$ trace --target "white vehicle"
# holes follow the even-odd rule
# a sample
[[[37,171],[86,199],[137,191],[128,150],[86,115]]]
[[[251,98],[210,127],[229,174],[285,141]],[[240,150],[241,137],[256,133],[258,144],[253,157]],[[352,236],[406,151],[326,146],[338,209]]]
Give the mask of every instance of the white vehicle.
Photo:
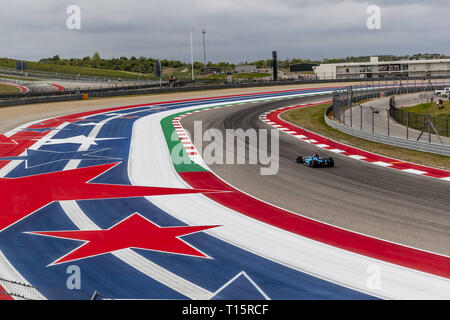
[[[435,94],[439,96],[446,96],[450,95],[450,87],[447,87],[442,90],[435,90]]]

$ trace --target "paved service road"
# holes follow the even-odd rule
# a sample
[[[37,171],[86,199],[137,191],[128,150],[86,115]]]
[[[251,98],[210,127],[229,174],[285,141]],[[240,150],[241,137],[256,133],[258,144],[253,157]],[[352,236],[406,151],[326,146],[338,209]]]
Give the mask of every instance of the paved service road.
[[[280,132],[280,166],[277,175],[261,176],[259,165],[234,165],[214,164],[209,167],[227,182],[252,195],[273,204],[318,220],[372,236],[433,252],[450,255],[450,183],[434,179],[400,172],[387,168],[379,167],[322,150],[318,150],[313,146]],[[183,119],[181,124],[192,133],[194,120],[203,120],[203,128],[231,129],[270,128],[258,118],[261,113],[280,107],[323,100],[323,96],[276,101],[246,104],[205,112],[196,113]],[[293,160],[299,155],[308,155],[317,150],[321,155],[335,157],[335,168],[313,169],[297,164]]]

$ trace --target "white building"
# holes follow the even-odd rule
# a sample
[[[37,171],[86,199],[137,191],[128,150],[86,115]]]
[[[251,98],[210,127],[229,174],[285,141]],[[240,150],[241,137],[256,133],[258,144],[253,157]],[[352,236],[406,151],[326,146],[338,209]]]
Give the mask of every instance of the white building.
[[[326,64],[322,64],[312,68],[319,79],[339,79],[362,78],[374,78],[397,77],[397,76],[408,77],[442,76],[450,75],[450,59],[416,60],[388,61],[379,61],[378,57],[371,57],[369,62],[348,63]]]

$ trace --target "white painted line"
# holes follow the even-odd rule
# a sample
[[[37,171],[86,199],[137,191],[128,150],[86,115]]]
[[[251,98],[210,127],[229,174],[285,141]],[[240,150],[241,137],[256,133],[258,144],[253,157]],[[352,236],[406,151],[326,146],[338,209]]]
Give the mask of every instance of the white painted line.
[[[244,271],[242,271],[239,273],[231,279],[216,291],[213,294],[211,298],[215,297],[217,295],[232,283],[241,276],[243,276],[247,278],[247,279],[257,290],[266,300],[271,300],[269,296],[257,285],[255,281],[248,276]]]
[[[379,166],[386,167],[392,166],[392,164],[380,161],[375,161],[377,162],[371,162],[369,163],[374,164]]]
[[[307,138],[307,137],[306,137],[301,140],[307,143],[312,144],[313,144],[317,142],[316,140],[312,140]]]
[[[400,169],[401,171],[410,173],[415,174],[421,175],[427,173],[427,172],[419,170],[413,169]]]
[[[366,157],[357,155],[351,155],[347,157],[352,158],[358,160],[366,159]]]
[[[329,149],[331,150],[327,150],[335,153],[343,153],[344,151],[340,149]]]

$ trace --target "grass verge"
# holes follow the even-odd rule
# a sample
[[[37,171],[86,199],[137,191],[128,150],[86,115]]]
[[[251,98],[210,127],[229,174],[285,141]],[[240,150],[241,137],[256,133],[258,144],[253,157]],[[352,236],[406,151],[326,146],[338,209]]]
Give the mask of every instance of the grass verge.
[[[281,118],[304,128],[342,143],[362,149],[367,151],[394,158],[406,161],[448,170],[450,169],[450,162],[448,156],[440,155],[391,146],[369,141],[348,135],[328,126],[325,122],[324,117],[324,112],[331,104],[322,104],[322,105],[306,107],[291,110],[281,114]]]

